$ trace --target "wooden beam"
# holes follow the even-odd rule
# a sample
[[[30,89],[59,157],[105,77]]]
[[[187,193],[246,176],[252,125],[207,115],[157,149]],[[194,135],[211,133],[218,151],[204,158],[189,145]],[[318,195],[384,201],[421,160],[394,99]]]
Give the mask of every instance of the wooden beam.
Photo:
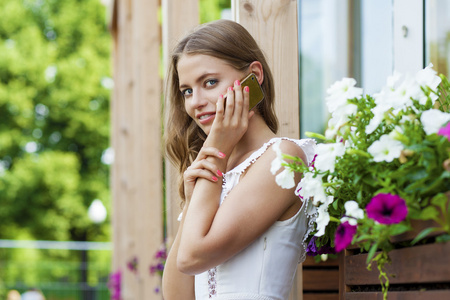
[[[124,0],[116,3],[114,38],[115,36],[114,71],[115,87],[112,103],[112,119],[113,125],[112,141],[116,159],[112,168],[113,220],[113,239],[114,243],[113,262],[114,270],[122,270],[122,296],[123,300],[140,299],[161,299],[161,295],[155,294],[154,288],[160,284],[160,279],[156,276],[150,276],[149,267],[153,262],[153,255],[159,248],[162,242],[162,209],[161,120],[161,81],[159,77],[160,49],[160,28],[157,14],[159,7],[159,0]],[[135,257],[138,259],[137,273],[127,269],[127,262]]]
[[[264,52],[273,73],[275,85],[275,98],[277,116],[280,122],[280,128],[279,135],[294,138],[300,138],[299,125],[299,95],[298,42],[297,17],[297,1],[293,0],[232,0],[235,2],[233,7],[236,20],[248,30],[256,40]]]
[[[184,0],[181,6],[179,2],[171,0],[162,0],[163,22],[163,52],[164,70],[166,71],[171,52],[176,43],[192,29],[199,24],[199,0]],[[178,172],[167,159],[165,162],[165,182],[166,186],[165,195],[166,206],[167,246],[171,246],[177,232],[179,224],[178,217],[181,212],[180,199],[178,192],[178,180],[179,176]],[[165,107],[166,112],[170,107]]]

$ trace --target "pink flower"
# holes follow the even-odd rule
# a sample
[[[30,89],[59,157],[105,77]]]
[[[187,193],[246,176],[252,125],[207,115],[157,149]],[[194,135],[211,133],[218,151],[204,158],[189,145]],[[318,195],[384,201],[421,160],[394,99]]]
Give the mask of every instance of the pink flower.
[[[449,141],[450,141],[450,122],[448,122],[447,125],[439,129],[438,133],[437,134],[442,136],[446,136]]]
[[[109,287],[111,295],[111,300],[121,300],[121,271],[117,271],[109,275],[108,289]]]
[[[137,272],[138,264],[138,259],[139,258],[135,257],[133,259],[127,262],[127,268],[131,271],[135,273]]]
[[[401,198],[397,195],[387,194],[380,193],[371,199],[371,201],[366,207],[368,217],[382,224],[394,224],[398,223],[402,221],[406,218],[408,211],[405,200]]]
[[[357,231],[357,226],[353,225],[352,224],[351,226],[349,222],[345,222],[340,224],[336,230],[335,237],[335,248],[336,252],[339,252],[344,249],[349,245],[351,244],[353,238]]]

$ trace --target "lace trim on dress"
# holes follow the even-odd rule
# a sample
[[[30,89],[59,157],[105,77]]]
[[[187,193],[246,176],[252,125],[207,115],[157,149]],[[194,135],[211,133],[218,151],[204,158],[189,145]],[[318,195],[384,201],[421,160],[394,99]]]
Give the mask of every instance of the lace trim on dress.
[[[217,282],[216,277],[217,271],[217,267],[211,268],[213,269],[208,270],[208,282],[209,298],[212,298],[217,296]]]
[[[317,209],[312,203],[310,199],[307,199],[305,204],[304,202],[305,208],[305,213],[307,217],[307,229],[303,237],[302,244],[303,252],[302,250],[301,255],[299,259],[299,264],[304,262],[306,258],[307,246],[306,241],[310,233],[313,231],[315,222],[318,215]]]
[[[229,182],[232,176],[241,176],[252,164],[256,162],[258,158],[266,152],[268,148],[272,145],[278,140],[287,140],[296,143],[304,152],[307,158],[307,163],[310,164],[314,156],[315,150],[315,140],[311,139],[305,139],[297,140],[284,137],[276,137],[263,144],[263,146],[254,152],[245,160],[240,164],[231,170],[225,173],[223,177],[223,181],[222,185],[223,189],[222,194],[223,192],[222,202],[224,201],[231,189],[227,186],[227,179]]]

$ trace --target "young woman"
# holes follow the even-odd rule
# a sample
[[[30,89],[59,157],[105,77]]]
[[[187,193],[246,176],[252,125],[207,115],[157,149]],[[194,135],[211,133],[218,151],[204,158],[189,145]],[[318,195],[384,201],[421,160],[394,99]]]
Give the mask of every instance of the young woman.
[[[231,21],[221,20],[203,25],[180,41],[174,50],[168,72],[166,100],[171,104],[166,128],[166,141],[167,153],[182,175],[180,193],[183,199],[183,208],[179,230],[172,246],[166,263],[163,280],[163,294],[165,299],[287,299],[290,291],[297,266],[304,258],[303,239],[308,229],[308,217],[305,204],[294,194],[294,189],[283,189],[276,184],[274,175],[270,171],[272,162],[276,157],[275,151],[270,150],[276,142],[283,153],[301,157],[308,165],[313,157],[314,142],[310,140],[294,140],[276,137],[278,124],[274,111],[274,92],[272,75],[262,52],[250,34],[240,25]],[[249,112],[249,95],[253,91],[240,86],[240,80],[251,73],[255,74],[265,94],[265,99]],[[300,176],[296,174],[295,181],[299,182]]]

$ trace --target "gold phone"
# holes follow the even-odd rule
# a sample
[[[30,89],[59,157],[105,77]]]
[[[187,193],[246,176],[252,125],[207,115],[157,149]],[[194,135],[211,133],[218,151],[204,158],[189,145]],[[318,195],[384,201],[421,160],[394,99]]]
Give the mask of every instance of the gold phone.
[[[253,108],[264,99],[264,94],[255,74],[251,73],[243,79],[241,81],[241,85],[243,89],[246,86],[250,87],[249,88],[249,97],[250,95],[249,104],[249,111]],[[225,97],[223,98],[226,98],[226,94]]]
[[[250,98],[249,101],[249,111],[253,108],[264,99],[264,94],[255,74],[251,73],[249,75],[242,80],[241,81],[241,85],[243,89],[246,86],[250,87],[249,88],[249,94]]]

